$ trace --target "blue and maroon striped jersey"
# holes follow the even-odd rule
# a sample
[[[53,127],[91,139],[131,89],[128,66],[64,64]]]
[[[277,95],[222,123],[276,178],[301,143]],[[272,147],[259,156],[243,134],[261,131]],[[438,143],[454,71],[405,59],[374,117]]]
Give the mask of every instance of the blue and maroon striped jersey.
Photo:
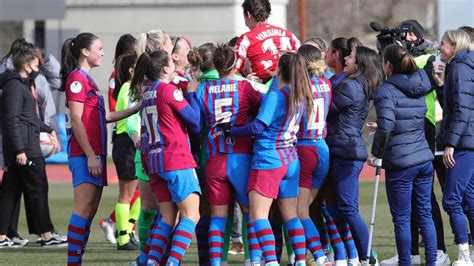
[[[84,156],[85,154],[74,135],[71,124],[69,108],[69,102],[79,102],[84,104],[83,114],[81,118],[87,135],[88,141],[96,155],[107,155],[107,135],[105,103],[104,98],[93,78],[85,71],[79,68],[72,71],[69,75],[66,82],[66,129],[68,141],[68,157],[80,156]]]
[[[225,123],[229,123],[234,126],[241,126],[248,123],[248,118],[250,113],[256,113],[260,104],[262,94],[248,81],[244,80],[240,81],[225,78],[211,81],[201,84],[197,92],[197,100],[206,125],[209,129],[205,148],[207,157],[222,153],[243,153],[248,154],[252,153],[253,140],[249,137],[242,137],[236,138],[224,136],[222,130],[219,125]]]
[[[142,152],[147,151],[148,161],[148,174],[157,174],[163,172],[192,168],[196,168],[196,164],[190,150],[190,145],[187,130],[184,122],[177,114],[190,104],[184,99],[182,91],[173,85],[160,81],[156,81],[144,90],[142,98],[141,111],[143,130],[146,131],[142,139],[142,143],[147,140],[144,148],[142,144]]]
[[[295,106],[292,116],[288,110],[290,94],[289,88],[285,86],[280,89],[274,89],[270,91],[264,100],[257,116],[258,119],[267,125],[267,127],[262,134],[256,138],[253,149],[254,154],[252,161],[252,169],[274,169],[290,163],[297,158],[295,144],[297,140],[296,134],[298,132],[303,110],[303,106]]]
[[[313,110],[310,110],[310,112],[304,112],[300,124],[300,129],[298,133],[298,140],[308,140],[325,139],[327,132],[326,119],[329,111],[331,100],[331,84],[328,79],[323,77],[319,78],[313,76],[310,80],[313,98]]]

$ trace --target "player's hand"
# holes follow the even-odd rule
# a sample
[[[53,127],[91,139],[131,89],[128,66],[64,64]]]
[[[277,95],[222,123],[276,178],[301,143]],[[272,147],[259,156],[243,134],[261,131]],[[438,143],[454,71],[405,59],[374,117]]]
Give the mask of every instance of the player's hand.
[[[434,80],[438,86],[442,86],[444,85],[444,81],[442,77],[444,71],[446,66],[445,63],[441,63],[438,67],[441,71],[442,72],[435,72],[436,65],[435,62],[432,62],[433,66],[432,75]]]
[[[379,158],[374,157],[376,156],[370,155],[367,160],[367,163],[369,166],[376,167],[376,160]]]
[[[22,166],[26,165],[27,161],[27,157],[25,152],[21,153],[16,156],[16,162],[17,164]]]
[[[453,157],[454,152],[454,148],[452,147],[446,147],[444,151],[443,158],[443,163],[445,164],[446,168],[453,168],[455,164],[454,155]]]
[[[253,72],[249,74],[246,77],[246,79],[257,82],[261,83],[262,81],[258,76],[257,77],[255,72]]]
[[[369,133],[371,132],[375,132],[377,128],[377,123],[375,122],[369,122],[365,124],[367,125],[366,126],[367,128]]]
[[[278,75],[278,68],[277,68],[273,71],[267,69],[266,72],[270,77],[275,77],[273,76]]]
[[[187,86],[187,91],[188,93],[192,92],[196,92],[198,88],[200,83],[196,80],[198,79],[194,77],[189,82]]]
[[[229,123],[225,123],[221,124],[221,127],[223,131],[225,137],[230,137],[230,131],[232,127],[233,126]]]
[[[140,138],[136,132],[134,132],[131,134],[131,138],[133,142],[136,149],[140,149],[141,145]]]
[[[53,130],[51,133],[53,144],[53,150],[52,154],[54,154],[58,152],[59,150],[59,145],[57,135],[55,131]]]
[[[87,161],[89,173],[93,176],[98,178],[101,177],[102,167],[100,159],[100,157],[95,155],[93,156],[88,157],[88,161]]]

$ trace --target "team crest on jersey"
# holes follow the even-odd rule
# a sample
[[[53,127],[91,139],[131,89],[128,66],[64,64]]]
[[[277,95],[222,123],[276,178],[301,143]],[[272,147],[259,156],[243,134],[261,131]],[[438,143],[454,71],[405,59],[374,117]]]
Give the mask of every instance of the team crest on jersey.
[[[109,88],[114,89],[115,89],[115,78],[114,80],[113,78],[109,80]]]
[[[80,82],[76,81],[75,81],[70,84],[70,88],[71,92],[76,93],[77,93],[81,92],[82,88],[82,84]]]
[[[173,93],[174,99],[178,101],[182,101],[184,99],[183,94],[181,90],[176,89]]]

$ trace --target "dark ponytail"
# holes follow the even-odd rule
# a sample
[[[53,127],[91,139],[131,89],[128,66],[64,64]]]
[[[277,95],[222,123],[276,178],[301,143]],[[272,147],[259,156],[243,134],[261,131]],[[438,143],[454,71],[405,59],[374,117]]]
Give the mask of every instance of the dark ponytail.
[[[128,54],[121,55],[116,58],[115,65],[114,67],[116,75],[115,76],[115,82],[116,86],[113,92],[112,97],[117,100],[118,95],[123,84],[131,79],[131,74],[129,70],[135,66],[137,60],[137,56],[135,52],[133,50],[132,53]]]
[[[227,44],[218,44],[218,45],[213,54],[213,62],[216,69],[219,73],[219,76],[223,76],[228,75],[231,71],[235,69],[235,67],[236,59],[234,50],[230,48]]]
[[[290,116],[294,115],[294,108],[300,106],[305,106],[306,110],[312,110],[313,106],[313,101],[311,91],[311,87],[309,81],[309,77],[307,73],[304,59],[301,55],[294,53],[286,53],[281,56],[278,64],[279,72],[279,76],[282,81],[290,84],[290,97],[288,105],[288,111]]]
[[[210,43],[206,43],[196,48],[195,46],[188,54],[188,60],[193,68],[198,69],[202,72],[206,72],[211,70],[214,69],[213,56],[214,53],[216,48],[214,44]]]
[[[418,68],[414,59],[412,55],[404,48],[395,44],[393,44],[386,47],[383,52],[383,58],[384,62],[387,61],[392,65],[392,74],[412,74],[418,71]]]
[[[169,57],[167,52],[162,50],[158,50],[151,53],[146,52],[141,55],[138,59],[137,63],[135,67],[135,71],[131,83],[131,87],[130,92],[131,100],[134,101],[141,99],[143,87],[143,83],[146,77],[149,81],[153,82],[161,78],[163,68],[169,65]]]
[[[98,39],[96,35],[87,32],[85,33],[81,33],[74,38],[70,38],[66,40],[63,44],[61,54],[61,68],[60,72],[61,80],[61,87],[58,89],[61,91],[65,91],[65,87],[69,74],[75,69],[79,67],[79,62],[81,55],[83,49],[89,49],[94,41]]]

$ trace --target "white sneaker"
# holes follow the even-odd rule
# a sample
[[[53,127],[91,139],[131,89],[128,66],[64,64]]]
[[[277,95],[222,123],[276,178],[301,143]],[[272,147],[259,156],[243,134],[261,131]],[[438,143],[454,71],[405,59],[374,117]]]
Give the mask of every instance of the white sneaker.
[[[309,263],[307,263],[307,265],[318,266],[326,266],[333,265],[328,259],[326,256],[322,256],[324,257],[321,257],[316,260],[311,260],[311,262]],[[343,266],[347,266],[347,262],[346,265],[340,265]]]
[[[346,266],[348,265],[347,260],[337,260],[334,262],[334,266]],[[323,264],[326,265],[330,265],[330,263],[331,262],[327,261],[327,264]]]
[[[454,261],[452,265],[459,266],[473,266],[473,262],[471,260],[470,254],[468,249],[466,250],[460,250],[458,256],[458,260]]]
[[[393,257],[382,261],[381,261],[380,265],[383,266],[398,266],[398,263],[399,259],[398,254]],[[419,255],[412,255],[411,258],[411,264],[421,264],[421,260]]]
[[[12,243],[11,247],[23,247],[27,245],[29,241],[28,239],[25,239],[19,236],[15,237],[14,237],[10,240],[12,240]]]
[[[450,261],[449,257],[446,253],[441,250],[437,250],[436,265],[439,266],[446,265],[450,265]]]
[[[114,235],[114,231],[115,223],[114,223],[108,219],[102,219],[101,221],[100,219],[99,225],[104,232],[106,240],[111,243],[114,244],[118,243],[117,242],[116,239]]]
[[[12,246],[13,244],[12,240],[10,238],[6,237],[3,241],[0,241],[0,249],[3,248],[8,248]]]
[[[349,266],[361,266],[362,264],[360,262],[358,257],[353,259],[348,259],[347,264]]]

